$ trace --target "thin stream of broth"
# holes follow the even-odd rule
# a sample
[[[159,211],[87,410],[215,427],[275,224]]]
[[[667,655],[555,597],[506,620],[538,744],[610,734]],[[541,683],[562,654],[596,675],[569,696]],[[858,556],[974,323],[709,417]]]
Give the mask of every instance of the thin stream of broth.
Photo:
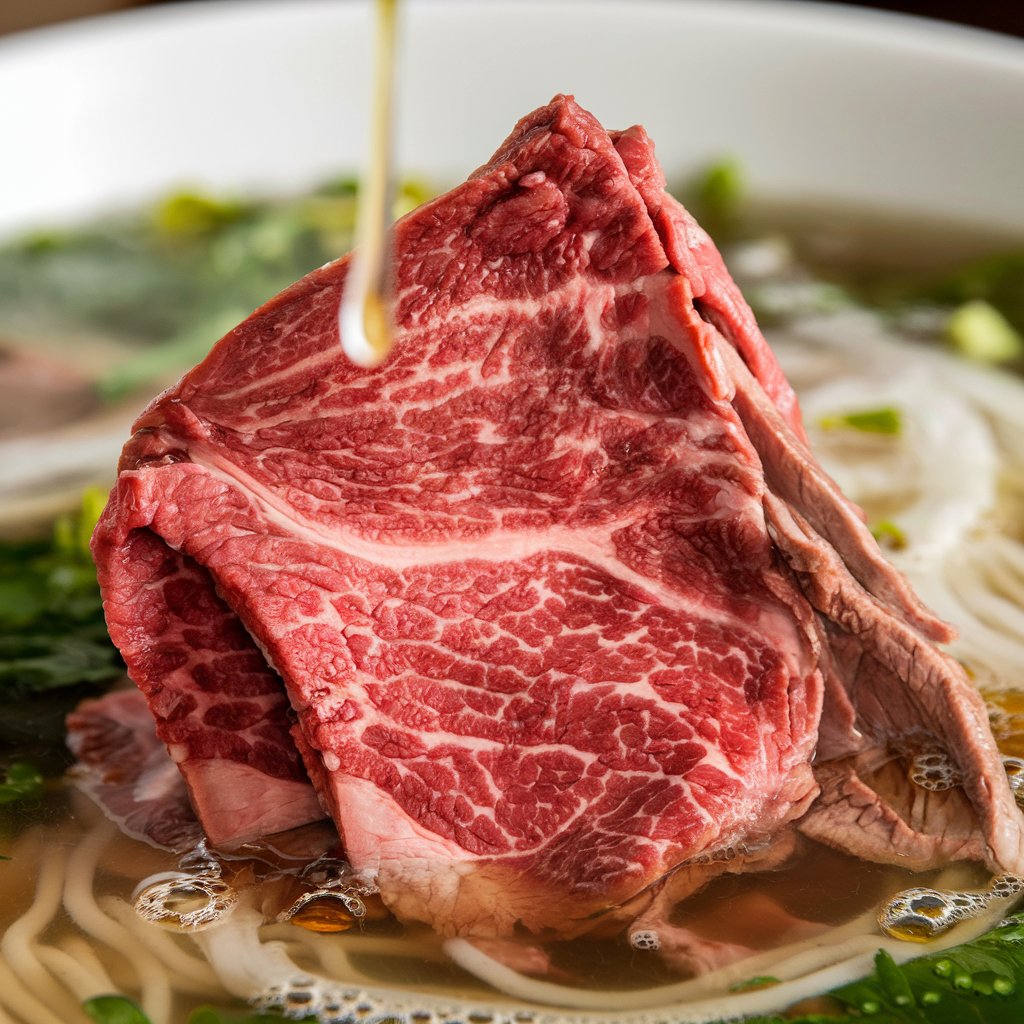
[[[390,259],[389,229],[393,200],[393,176],[392,171],[395,52],[398,0],[375,0],[376,32],[370,156],[359,197],[356,246],[339,312],[339,328],[345,353],[358,365],[372,367],[385,359],[393,344],[388,295],[388,267]]]

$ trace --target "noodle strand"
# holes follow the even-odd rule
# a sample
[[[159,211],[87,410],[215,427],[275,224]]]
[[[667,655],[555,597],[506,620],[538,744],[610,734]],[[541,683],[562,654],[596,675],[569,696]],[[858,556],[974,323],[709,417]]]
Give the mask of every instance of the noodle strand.
[[[141,1005],[153,1024],[170,1024],[173,998],[169,974],[165,966],[120,925],[104,914],[95,900],[93,891],[97,862],[101,851],[114,834],[114,826],[107,822],[103,822],[88,834],[73,853],[68,866],[64,903],[67,912],[82,929],[101,943],[114,949],[128,960],[139,982]]]

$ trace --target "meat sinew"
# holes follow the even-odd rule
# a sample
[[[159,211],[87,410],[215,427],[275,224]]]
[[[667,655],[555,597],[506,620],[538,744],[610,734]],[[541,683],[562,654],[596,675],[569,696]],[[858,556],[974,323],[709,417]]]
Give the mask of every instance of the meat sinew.
[[[596,914],[632,900],[639,909],[669,871],[691,888],[720,851],[774,849],[791,824],[866,857],[925,866],[956,856],[986,861],[993,869],[1024,870],[1021,822],[989,731],[983,704],[956,664],[933,645],[950,637],[881,556],[862,520],[809,453],[794,396],[708,236],[670,195],[643,129],[611,134],[567,97],[525,117],[490,162],[464,184],[406,217],[396,228],[395,351],[378,370],[357,369],[341,354],[336,317],[348,259],[318,269],[255,312],[139,418],[94,544],[111,632],[187,781],[196,810],[213,841],[230,844],[310,820],[327,808],[355,868],[376,879],[394,912],[454,934],[503,934],[521,926],[570,933]],[[879,782],[898,754],[943,748],[963,770],[963,788],[940,795]]]

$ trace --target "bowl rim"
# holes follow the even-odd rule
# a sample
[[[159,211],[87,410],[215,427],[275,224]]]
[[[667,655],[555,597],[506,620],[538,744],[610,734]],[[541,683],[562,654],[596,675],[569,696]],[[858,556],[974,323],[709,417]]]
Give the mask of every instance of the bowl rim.
[[[670,6],[662,0],[526,0],[472,0],[473,9],[509,14],[531,8],[548,12],[587,8],[587,15],[631,12],[631,17],[650,16],[719,23],[742,22],[809,36],[838,34],[891,47],[906,47],[962,60],[996,64],[1024,75],[1024,39],[1005,33],[923,15],[855,5],[837,0],[678,0]],[[320,16],[346,18],[367,16],[368,0],[338,4],[336,0],[290,0],[287,5],[270,4],[263,0],[206,0],[202,3],[174,0],[160,5],[128,8],[73,18],[63,22],[17,31],[0,38],[0,62],[51,47],[87,43],[96,36],[147,32],[168,22],[232,20],[243,13],[250,18],[280,19],[287,9],[288,21]],[[471,7],[467,0],[407,0],[411,9],[445,12]]]

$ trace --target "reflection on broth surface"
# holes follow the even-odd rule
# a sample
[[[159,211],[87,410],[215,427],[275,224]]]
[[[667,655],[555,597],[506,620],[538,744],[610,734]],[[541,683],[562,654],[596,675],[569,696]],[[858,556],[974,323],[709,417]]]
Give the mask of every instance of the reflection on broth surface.
[[[399,1013],[414,1021],[580,1021],[584,1012],[625,1020],[658,1020],[660,1004],[686,1004],[676,1013],[704,1020],[777,1009],[866,973],[879,947],[902,959],[922,951],[898,940],[923,937],[909,916],[960,905],[962,921],[926,948],[941,948],[972,938],[1009,913],[1021,889],[1013,879],[994,889],[982,869],[968,865],[917,873],[871,864],[803,838],[768,871],[720,875],[671,910],[665,931],[628,930],[616,916],[581,939],[444,940],[426,927],[400,924],[337,857],[333,833],[311,830],[229,856],[217,851],[166,852],[121,834],[71,782],[61,782],[50,751],[45,790],[4,803],[0,895],[3,925],[0,1008],[25,1024],[83,1021],[82,1001],[116,991],[138,1000],[153,1024],[182,1021],[201,1003],[230,1007],[238,999],[327,1021]],[[1019,527],[1024,506],[1024,391],[1018,382],[917,341],[941,342],[951,287],[931,292],[916,281],[894,296],[877,285],[878,229],[832,235],[761,210],[748,226],[734,222],[728,258],[767,323],[785,369],[800,391],[814,448],[879,533],[890,537],[892,557],[931,606],[962,629],[954,650],[983,690],[1011,784],[1024,778],[1024,696],[1013,688],[1024,669],[1024,555]],[[917,786],[912,800],[955,798],[961,779],[925,743],[877,765],[878,787]],[[262,215],[286,218],[307,200],[209,210],[200,230],[210,245],[226,244],[232,230],[256,232]],[[172,376],[203,347],[189,341],[174,355],[144,359],[117,384],[122,394]],[[941,264],[1004,248],[1000,240],[950,232]],[[351,226],[338,213],[351,191],[319,192],[333,238]],[[301,262],[325,228],[303,213],[292,243]],[[693,951],[671,947],[677,932],[700,937],[707,973],[693,979]],[[850,415],[894,410],[889,431],[857,428]],[[44,762],[39,748],[18,739],[12,757]],[[715,961],[713,950],[743,950],[738,962]],[[307,267],[289,265],[281,274],[289,281]],[[97,378],[113,393],[107,366]],[[914,236],[897,224],[890,237]],[[941,249],[928,241],[928,260]],[[964,466],[952,488],[947,477]]]

